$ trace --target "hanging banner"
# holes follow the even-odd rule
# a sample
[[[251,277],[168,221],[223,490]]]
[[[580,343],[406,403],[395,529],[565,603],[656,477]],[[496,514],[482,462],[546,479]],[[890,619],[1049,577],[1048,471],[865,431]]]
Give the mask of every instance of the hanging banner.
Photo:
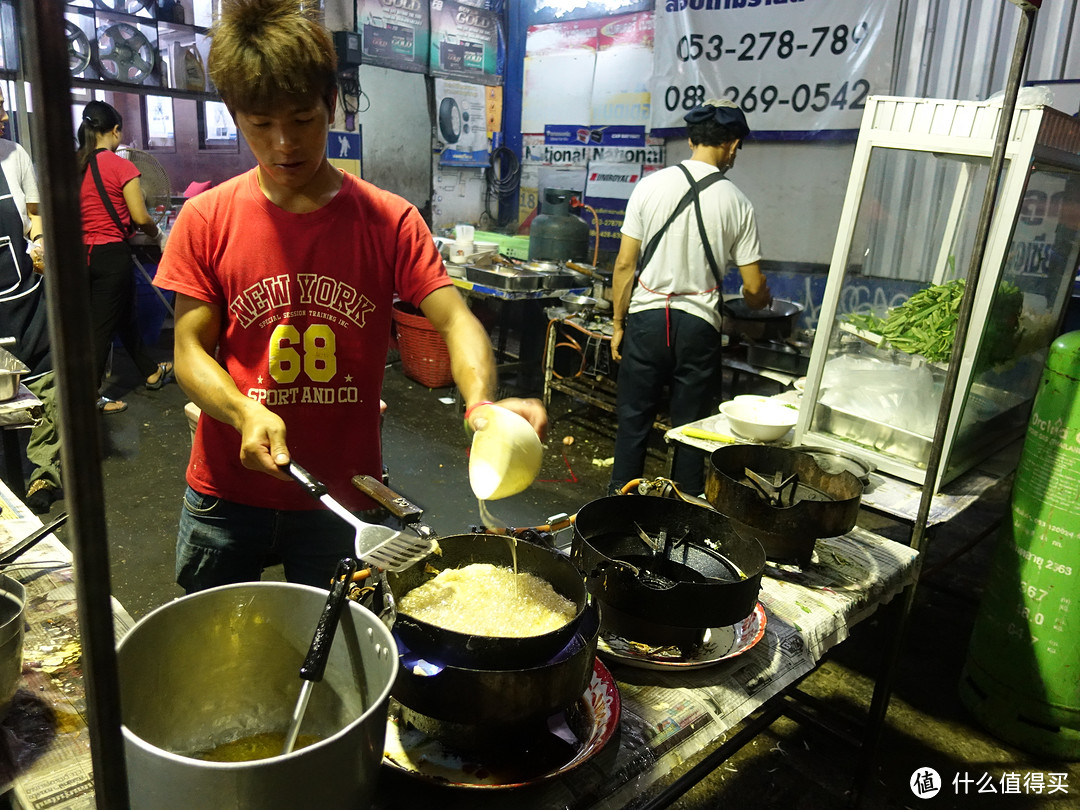
[[[441,165],[488,167],[490,160],[490,149],[487,134],[487,123],[485,86],[444,79],[436,79],[434,83],[437,112],[437,131]]]
[[[430,0],[431,32],[429,70],[431,75],[448,77],[488,85],[501,84],[502,78],[499,72],[499,51],[501,46],[500,17],[496,12],[448,0]]]
[[[661,0],[655,10],[655,67],[651,87],[651,130],[683,130],[683,114],[709,97],[727,97],[738,103],[747,115],[754,138],[815,138],[858,129],[867,96],[889,92],[900,4],[894,3],[868,3],[863,0]]]
[[[643,132],[649,123],[650,109],[649,83],[653,70],[653,13],[643,13],[619,17],[606,21],[600,26],[592,88],[590,124],[594,125],[638,125]]]
[[[363,60],[367,64],[411,72],[425,72],[428,66],[430,27],[427,2],[417,0],[388,4],[378,0],[357,0],[357,29],[361,36]]]
[[[644,167],[640,164],[589,162],[586,178],[585,202],[596,211],[599,222],[599,250],[614,252],[619,249],[621,238],[620,230],[625,216],[626,204],[634,187],[643,175]]]

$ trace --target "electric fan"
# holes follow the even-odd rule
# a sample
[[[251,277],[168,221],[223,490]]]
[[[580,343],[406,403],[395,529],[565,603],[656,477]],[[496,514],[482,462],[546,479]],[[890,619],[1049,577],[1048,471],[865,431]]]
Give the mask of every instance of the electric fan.
[[[130,147],[122,146],[116,150],[116,154],[129,160],[138,168],[141,174],[140,184],[149,212],[159,226],[171,207],[172,188],[170,180],[164,168],[156,158],[148,152]]]

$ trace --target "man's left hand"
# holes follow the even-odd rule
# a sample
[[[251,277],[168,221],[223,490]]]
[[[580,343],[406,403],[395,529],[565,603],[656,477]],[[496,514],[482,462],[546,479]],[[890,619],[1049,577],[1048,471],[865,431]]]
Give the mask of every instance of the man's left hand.
[[[534,429],[542,441],[544,441],[548,424],[548,418],[545,407],[539,399],[533,398],[521,398],[511,397],[492,403],[498,406],[514,412],[526,419]]]

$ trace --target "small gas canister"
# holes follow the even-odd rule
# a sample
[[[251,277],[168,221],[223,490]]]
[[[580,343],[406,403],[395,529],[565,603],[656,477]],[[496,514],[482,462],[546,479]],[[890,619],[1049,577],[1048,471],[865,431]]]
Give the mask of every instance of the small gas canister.
[[[1015,746],[1034,753],[1069,760],[1080,759],[1080,332],[1071,332],[1058,338],[1051,347],[1036,397],[1012,491],[1011,514],[998,539],[960,683],[961,700],[990,732]]]

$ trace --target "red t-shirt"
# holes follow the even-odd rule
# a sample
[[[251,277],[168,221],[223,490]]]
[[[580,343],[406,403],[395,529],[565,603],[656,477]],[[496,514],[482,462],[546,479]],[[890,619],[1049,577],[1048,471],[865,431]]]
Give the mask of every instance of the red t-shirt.
[[[391,328],[394,295],[417,306],[432,291],[451,284],[429,230],[415,207],[401,198],[346,173],[339,194],[317,211],[301,214],[288,213],[267,200],[257,185],[257,168],[186,201],[171,232],[154,284],[222,307],[222,319],[218,359],[243,393],[262,402],[286,420],[288,449],[296,462],[329,486],[332,495],[351,509],[367,509],[375,505],[350,484],[354,474],[380,475],[379,401]],[[187,474],[187,483],[200,492],[255,506],[280,509],[322,508],[299,484],[245,469],[240,463],[238,431],[205,415],[199,421]]]
[[[103,201],[95,181],[92,169],[88,166],[83,178],[81,188],[81,209],[84,245],[98,245],[124,241],[130,233],[131,218],[123,194],[123,189],[126,184],[141,174],[134,163],[106,149],[95,153],[105,190],[122,222],[129,232],[124,233],[116,226]]]

